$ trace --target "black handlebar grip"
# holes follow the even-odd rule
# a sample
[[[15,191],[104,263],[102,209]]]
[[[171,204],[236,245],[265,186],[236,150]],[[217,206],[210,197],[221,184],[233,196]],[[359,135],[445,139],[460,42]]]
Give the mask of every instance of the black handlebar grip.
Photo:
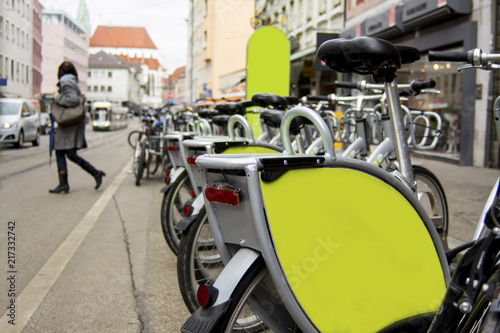
[[[428,60],[431,61],[442,61],[461,62],[468,62],[468,52],[460,52],[438,51],[429,51],[428,56]]]
[[[418,93],[420,93],[421,90],[424,89],[434,88],[436,84],[436,83],[434,80],[418,81],[415,80],[410,83],[410,86],[412,90]]]
[[[359,89],[359,83],[355,82],[349,82],[335,81],[335,83],[336,87],[340,88],[355,89]]]
[[[329,100],[328,96],[319,96],[307,95],[307,100],[310,101],[326,101],[328,102]]]

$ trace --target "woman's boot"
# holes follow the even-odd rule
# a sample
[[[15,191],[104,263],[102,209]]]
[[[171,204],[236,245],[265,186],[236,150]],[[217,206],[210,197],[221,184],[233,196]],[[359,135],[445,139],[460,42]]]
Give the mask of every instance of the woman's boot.
[[[68,182],[68,177],[67,170],[62,170],[58,172],[59,178],[59,184],[56,188],[52,189],[49,190],[49,193],[59,193],[63,192],[68,193],[70,188]]]
[[[89,173],[95,178],[96,184],[95,188],[96,190],[101,186],[102,182],[102,177],[106,176],[106,174],[102,171],[97,169],[89,163],[85,161],[81,165],[82,168]]]

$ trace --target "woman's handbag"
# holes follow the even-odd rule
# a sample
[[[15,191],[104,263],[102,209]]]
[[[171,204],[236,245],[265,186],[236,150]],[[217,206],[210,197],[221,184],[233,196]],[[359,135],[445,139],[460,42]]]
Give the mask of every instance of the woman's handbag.
[[[81,94],[80,98],[80,102],[77,106],[73,107],[64,107],[53,103],[51,112],[53,116],[55,121],[57,122],[59,126],[64,127],[70,126],[80,122],[85,118],[85,109],[84,104],[85,100],[85,96]]]

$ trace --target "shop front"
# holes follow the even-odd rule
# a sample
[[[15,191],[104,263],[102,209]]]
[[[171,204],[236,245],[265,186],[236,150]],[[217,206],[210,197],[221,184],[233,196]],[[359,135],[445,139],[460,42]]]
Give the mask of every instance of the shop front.
[[[350,38],[363,35],[385,39],[393,43],[412,46],[421,50],[421,59],[413,64],[403,65],[397,76],[397,83],[407,83],[413,80],[434,80],[439,94],[423,94],[409,99],[408,106],[413,109],[438,112],[443,121],[443,130],[435,149],[424,154],[456,162],[462,165],[482,164],[474,160],[474,149],[481,145],[474,145],[474,141],[477,137],[477,131],[491,132],[489,128],[478,130],[476,112],[486,112],[489,86],[487,75],[482,81],[482,77],[478,77],[477,70],[457,70],[461,63],[428,62],[427,57],[428,50],[451,51],[466,51],[478,46],[478,24],[472,18],[472,0],[453,1],[433,0],[417,0],[408,2],[382,13],[376,13],[363,22],[343,31],[339,36]],[[352,81],[361,80],[370,80],[370,78],[353,75],[345,75],[343,79]],[[490,152],[485,152],[485,165],[489,164]],[[491,141],[491,133],[484,133],[487,139]],[[484,146],[489,146],[486,142]]]

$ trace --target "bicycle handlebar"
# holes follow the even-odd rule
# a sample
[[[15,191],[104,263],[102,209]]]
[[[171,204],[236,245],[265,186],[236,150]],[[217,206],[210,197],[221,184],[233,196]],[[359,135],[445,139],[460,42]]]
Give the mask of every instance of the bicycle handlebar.
[[[335,83],[336,87],[340,88],[355,89],[360,89],[360,86],[358,82],[349,82],[335,81]]]
[[[428,56],[428,60],[431,61],[440,61],[461,62],[465,62],[472,63],[472,50],[468,51],[461,52],[439,51],[429,51]]]
[[[436,86],[436,82],[435,81],[431,79],[432,80],[420,81],[416,81],[416,80],[411,82],[410,85],[411,90],[418,94],[421,93],[421,90],[426,89],[433,88]]]

